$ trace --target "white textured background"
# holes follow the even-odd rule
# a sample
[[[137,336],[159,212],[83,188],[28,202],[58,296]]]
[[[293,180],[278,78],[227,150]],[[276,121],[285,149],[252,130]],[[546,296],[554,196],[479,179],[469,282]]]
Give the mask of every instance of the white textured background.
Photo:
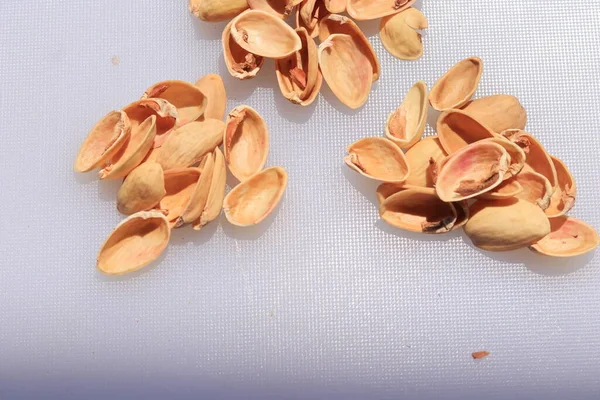
[[[221,59],[220,36],[224,24],[208,25],[190,17],[185,0],[1,0],[0,5],[0,203],[2,207],[0,239],[0,399],[29,398],[384,399],[527,399],[600,398],[600,256],[592,255],[565,262],[538,257],[525,250],[501,255],[478,252],[460,233],[437,238],[407,234],[380,223],[374,204],[373,185],[343,167],[344,146],[364,136],[382,135],[385,116],[398,105],[407,89],[419,78],[431,83],[456,61],[475,54],[484,59],[485,71],[478,95],[505,93],[517,95],[530,113],[528,130],[538,136],[552,153],[566,160],[577,180],[580,195],[572,214],[599,228],[600,124],[600,3],[596,0],[424,0],[418,3],[431,24],[424,37],[426,57],[415,63],[397,61],[384,51],[377,37],[378,22],[360,23],[372,40],[383,64],[382,76],[365,108],[355,112],[341,106],[326,87],[317,103],[305,110],[282,100],[270,61],[256,80],[240,82],[229,77]],[[199,234],[189,229],[177,230],[162,263],[132,277],[108,280],[94,271],[96,251],[120,218],[113,201],[119,185],[72,173],[71,165],[80,143],[97,118],[136,99],[152,83],[166,79],[193,80],[212,71],[224,76],[231,107],[244,102],[258,109],[270,126],[272,145],[268,165],[284,165],[291,181],[281,209],[258,229],[233,229],[223,218]],[[492,356],[476,363],[469,354],[488,349]]]

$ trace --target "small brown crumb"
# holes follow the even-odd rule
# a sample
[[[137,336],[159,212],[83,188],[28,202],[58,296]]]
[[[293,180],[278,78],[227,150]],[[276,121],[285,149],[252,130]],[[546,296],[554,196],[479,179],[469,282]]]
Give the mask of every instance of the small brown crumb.
[[[120,64],[120,60],[118,56],[113,56],[111,59],[111,61],[114,66],[118,66]]]
[[[477,352],[473,352],[472,354],[472,358],[476,360],[484,358],[490,355],[490,352],[486,351],[479,351]]]

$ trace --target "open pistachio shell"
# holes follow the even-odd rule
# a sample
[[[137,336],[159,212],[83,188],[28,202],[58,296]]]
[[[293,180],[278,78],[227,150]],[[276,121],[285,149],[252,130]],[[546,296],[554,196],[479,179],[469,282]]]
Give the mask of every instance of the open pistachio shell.
[[[480,98],[470,102],[462,109],[468,114],[497,133],[500,133],[508,129],[524,129],[527,122],[527,112],[515,96],[499,94]]]
[[[550,156],[557,173],[557,180],[558,184],[551,198],[550,206],[545,211],[549,218],[555,218],[564,215],[571,210],[575,203],[577,190],[574,178],[566,166],[558,157]]]
[[[264,120],[257,111],[250,107],[245,105],[241,105],[233,109],[229,114],[227,120],[223,138],[225,159],[231,173],[240,181],[244,181],[261,170],[264,166],[269,152],[269,134],[268,129]]]
[[[438,119],[437,124],[437,132],[441,143],[443,147],[448,154],[452,154],[468,145],[477,141],[494,137],[494,133],[492,130],[461,110],[453,109],[442,113]]]
[[[249,10],[244,12],[232,20],[230,29],[231,31],[231,36],[236,43],[248,52],[260,56],[270,58],[281,58],[286,57],[300,50],[302,45],[301,40],[292,28],[279,18],[266,12],[258,10]]]
[[[483,70],[483,63],[481,59],[476,57],[472,57],[463,60],[457,63],[440,78],[434,85],[430,92],[429,97],[430,102],[433,108],[440,111],[444,111],[452,109],[460,108],[469,102],[477,89],[480,81]]]
[[[350,145],[347,150],[348,155],[343,159],[347,166],[366,177],[379,181],[400,184],[404,183],[410,174],[410,168],[405,156],[398,146],[388,139],[377,137],[371,137],[362,139]]]
[[[552,187],[556,188],[558,184],[557,172],[553,162],[541,143],[530,134],[524,131],[515,129],[503,131],[501,135],[517,144],[523,149],[527,156],[526,159],[526,165],[530,166],[534,171],[543,175],[549,180]]]
[[[95,168],[99,167],[108,160],[112,158],[115,154],[124,144],[129,137],[131,132],[131,123],[126,113],[122,111],[111,111],[98,122],[92,129],[82,144],[76,157],[74,164],[74,170],[77,172],[87,172]]]
[[[525,152],[521,148],[521,147],[500,135],[494,135],[494,138],[484,139],[483,142],[490,142],[498,144],[502,146],[508,153],[510,157],[510,163],[509,168],[507,172],[504,177],[504,181],[512,178],[515,176],[524,168],[526,160],[526,156]]]
[[[533,251],[545,255],[555,257],[570,257],[582,255],[596,249],[600,244],[600,237],[594,228],[582,221],[571,217],[564,216],[560,216],[555,218],[550,219],[551,232],[529,248]]]
[[[426,127],[428,110],[427,97],[427,87],[425,82],[419,81],[409,89],[408,93],[399,107],[389,115],[386,122],[385,131],[386,137],[396,143],[399,147],[407,149],[413,146],[421,139]]]
[[[383,45],[387,51],[395,57],[404,60],[416,60],[422,57],[423,51],[422,35],[415,30],[422,30],[428,28],[428,22],[425,16],[418,10],[411,7],[399,13],[382,18],[379,29],[379,35]]]
[[[214,165],[212,177],[207,199],[200,217],[193,222],[193,230],[199,230],[204,226],[217,218],[220,214],[222,208],[225,195],[226,179],[227,172],[224,157],[220,149],[217,147],[214,152]],[[205,174],[205,168],[201,173]]]
[[[156,98],[160,98],[166,100],[171,104],[176,107],[178,116],[177,125],[181,126],[194,121],[204,114],[207,104],[207,99],[203,92],[195,85],[184,81],[174,80],[170,80],[157,83],[146,90],[141,99]]]
[[[405,183],[406,186],[429,187],[434,188],[434,172],[436,165],[447,156],[437,136],[424,138],[418,142],[407,151],[405,155],[409,166],[410,165],[411,171]]]
[[[346,6],[347,0],[324,0],[324,3],[327,10],[331,13],[342,13],[346,11]]]
[[[170,230],[167,219],[159,211],[144,211],[132,215],[121,222],[108,237],[100,249],[97,259],[97,269],[108,275],[121,275],[136,271],[156,260],[167,247],[170,237]]]
[[[140,211],[150,210],[155,207],[166,194],[164,183],[164,175],[162,167],[153,161],[148,163],[144,163],[135,168],[125,179],[117,194],[117,209],[122,213],[126,215],[130,215]]]
[[[208,198],[214,171],[215,159],[215,155],[213,151],[205,156],[201,165],[201,171],[200,176],[185,208],[179,217],[175,221],[175,228],[191,223],[200,217],[206,204]]]
[[[280,201],[287,186],[288,179],[287,172],[281,167],[272,167],[264,170],[253,176],[249,179],[241,183],[228,193],[224,200],[223,208],[227,219],[230,223],[239,226],[249,226],[257,224],[264,220],[275,208]]]
[[[166,100],[158,98],[150,98],[136,101],[130,104],[123,109],[130,119],[132,132],[138,129],[139,125],[148,119],[152,115],[156,116],[156,134],[152,148],[159,148],[172,131],[178,124],[178,115],[176,107]]]
[[[189,0],[189,8],[191,13],[201,20],[209,22],[215,22],[224,21],[233,18],[248,8],[247,0]]]
[[[376,19],[401,12],[412,6],[415,2],[415,0],[348,0],[346,10],[351,17],[357,20],[369,20]]]
[[[261,10],[269,13],[283,19],[287,18],[291,13],[296,5],[302,1],[300,0],[247,0],[250,9],[257,10]]]
[[[518,183],[522,186],[523,190],[515,196],[538,206],[543,210],[546,210],[549,206],[553,192],[553,188],[547,178],[527,167],[515,177]]]
[[[166,193],[159,203],[159,207],[165,214],[168,221],[173,227],[180,216],[183,214],[190,204],[190,200],[195,191],[201,176],[201,168],[176,168],[164,172],[165,187]]]
[[[319,46],[319,64],[324,78],[332,91],[341,102],[353,109],[361,107],[367,100],[371,90],[373,74],[372,64],[369,58],[357,45],[351,36],[343,34],[333,34]]]
[[[203,114],[200,118],[202,120],[210,118],[214,119],[223,120],[226,111],[227,99],[226,90],[222,78],[217,74],[208,74],[199,79],[195,84],[207,98],[207,104]]]
[[[492,190],[502,183],[510,164],[510,157],[507,151],[500,145],[490,142],[478,142],[467,146],[441,162],[437,175],[436,190],[440,199],[446,202],[454,202],[476,197]]]
[[[320,26],[319,22],[328,16],[330,12],[327,8],[323,0],[304,0],[298,7],[295,18],[297,28],[305,28],[312,38],[316,38],[320,33]]]
[[[251,53],[239,46],[231,36],[231,26],[233,21],[230,21],[223,30],[222,37],[222,43],[224,59],[228,72],[234,77],[241,80],[254,78],[261,69],[264,62],[264,58],[260,56]]]
[[[513,179],[506,180],[494,189],[479,196],[480,199],[491,200],[504,199],[514,197],[523,192],[523,188],[516,178],[511,178]]]

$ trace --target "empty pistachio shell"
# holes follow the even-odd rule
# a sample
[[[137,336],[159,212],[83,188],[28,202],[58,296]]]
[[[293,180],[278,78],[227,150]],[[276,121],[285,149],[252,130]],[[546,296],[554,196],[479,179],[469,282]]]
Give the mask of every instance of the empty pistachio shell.
[[[250,107],[245,105],[241,105],[232,110],[228,116],[223,140],[224,144],[224,153],[225,159],[230,171],[238,180],[243,181],[262,170],[268,156],[270,146],[268,129],[264,120],[257,111]]]
[[[571,217],[564,216],[560,216],[555,218],[550,219],[551,232],[529,248],[535,252],[549,256],[558,257],[569,257],[582,255],[596,249],[600,243],[600,237],[594,228],[582,221]]]
[[[207,105],[201,118],[205,119],[209,118],[221,120],[223,119],[226,111],[227,97],[225,87],[222,78],[217,74],[208,74],[199,79],[195,84],[207,98]]]
[[[127,176],[117,194],[117,209],[122,213],[126,215],[130,215],[140,211],[150,210],[157,205],[166,193],[164,183],[164,175],[162,167],[158,164],[153,162],[144,163],[137,167]]]
[[[436,187],[437,194],[443,201],[452,202],[469,199],[490,191],[501,184],[510,165],[510,156],[502,146],[492,142],[476,142],[460,150],[441,162],[437,176]]]
[[[551,197],[553,192],[553,188],[547,178],[542,175],[535,172],[529,168],[526,168],[518,174],[515,178],[523,188],[523,190],[515,196],[536,205],[538,205],[543,210],[547,209],[550,203]]]
[[[429,187],[434,188],[434,171],[437,163],[444,159],[447,155],[443,149],[437,136],[425,138],[421,140],[408,150],[405,155],[409,166],[410,165],[411,171],[406,181],[406,186]]]
[[[504,131],[501,135],[517,144],[523,149],[527,156],[526,160],[526,164],[531,167],[534,171],[544,175],[550,182],[553,188],[557,188],[558,182],[557,173],[554,164],[542,144],[538,141],[530,134],[521,130],[513,129]]]
[[[267,12],[276,16],[283,19],[287,18],[292,12],[294,7],[302,1],[300,0],[247,0],[249,7],[254,10],[261,10]]]
[[[427,119],[428,110],[427,97],[427,87],[425,82],[419,81],[409,89],[408,93],[399,107],[388,116],[385,128],[385,133],[386,137],[394,142],[401,148],[409,148],[416,144],[421,138],[425,130]]]
[[[201,172],[197,183],[184,209],[179,217],[175,220],[175,227],[179,227],[191,223],[200,217],[206,205],[211,185],[214,170],[215,160],[214,151],[205,156],[201,165]]]
[[[222,34],[222,44],[225,63],[229,73],[234,77],[240,79],[250,79],[256,76],[262,67],[264,62],[264,58],[247,51],[236,43],[231,34],[231,28],[233,21],[231,21],[225,27]]]
[[[512,178],[503,182],[498,186],[490,191],[482,194],[478,197],[481,199],[492,200],[509,198],[514,197],[522,192],[523,192],[523,188],[516,178]]]
[[[302,44],[300,39],[293,29],[283,21],[273,15],[263,11],[257,10],[248,10],[233,19],[231,25],[231,36],[237,44],[250,53],[264,57],[273,58],[281,58],[286,57],[300,50]]]
[[[524,168],[526,160],[526,155],[524,151],[516,144],[510,141],[499,135],[496,135],[492,138],[482,140],[485,142],[492,142],[501,145],[508,153],[510,157],[510,163],[509,168],[507,172],[504,177],[505,181],[515,176]]]
[[[280,201],[287,186],[288,177],[286,171],[281,167],[272,167],[264,170],[253,176],[249,179],[241,183],[228,193],[224,200],[223,206],[226,217],[230,223],[239,226],[248,226],[260,223],[273,211]]]
[[[166,100],[158,98],[139,100],[130,104],[123,109],[130,119],[132,132],[138,129],[138,126],[148,119],[152,115],[156,116],[156,135],[154,141],[153,148],[157,148],[161,146],[173,129],[178,123],[178,115],[176,107]]]
[[[483,64],[482,60],[476,57],[471,57],[457,63],[438,80],[430,91],[429,98],[431,104],[433,108],[440,111],[444,111],[455,108],[460,108],[469,102],[478,87],[483,70]]]
[[[304,0],[299,6],[297,10],[295,19],[297,28],[305,28],[310,36],[313,38],[319,37],[320,27],[319,22],[328,16],[330,12],[325,5],[324,0]]]
[[[343,34],[333,34],[319,46],[319,64],[324,78],[332,91],[341,102],[353,109],[359,108],[366,102],[369,96],[372,84],[373,72],[372,65],[370,59],[351,37],[351,36]]]
[[[347,13],[353,18],[357,20],[366,20],[377,19],[400,12],[405,10],[414,4],[416,0],[347,0]]]
[[[391,141],[387,139],[378,137],[371,137],[362,139],[350,145],[347,150],[349,155],[344,158],[345,163],[352,169],[369,178],[380,181],[400,184],[405,182],[410,173],[410,168],[403,152]]]
[[[382,18],[380,25],[379,36],[386,50],[395,57],[404,60],[415,60],[421,58],[423,54],[423,50],[422,35],[415,30],[422,30],[428,28],[428,22],[425,16],[418,10],[411,7],[399,13]]]
[[[178,168],[165,171],[164,176],[166,194],[160,202],[159,207],[165,214],[168,221],[174,226],[176,221],[184,212],[188,206],[200,179],[201,171],[199,168]]]
[[[217,146],[214,152],[214,164],[213,173],[207,199],[204,208],[200,217],[192,223],[195,230],[200,230],[205,225],[216,219],[219,215],[223,206],[224,196],[225,198],[226,176],[226,166],[223,154]]]
[[[437,124],[437,131],[441,144],[447,153],[451,154],[463,148],[472,143],[485,139],[494,137],[494,133],[492,130],[461,110],[453,109],[442,113],[438,119]]]
[[[141,99],[156,98],[160,98],[166,100],[171,104],[176,107],[178,116],[177,125],[182,126],[197,119],[202,116],[206,108],[207,103],[207,99],[203,92],[195,85],[184,81],[174,80],[170,80],[157,83],[146,90]]]
[[[477,200],[470,208],[470,217],[465,226],[465,232],[475,246],[488,251],[506,251],[526,247],[538,241],[550,232],[550,223],[543,211],[537,206],[526,201],[515,198],[503,200]]]
[[[207,119],[203,121],[195,121],[176,129],[169,137],[158,151],[155,161],[162,165],[163,169],[166,171],[170,169],[188,167],[200,161],[207,153],[211,152],[222,143],[225,126],[225,122],[215,119]]]
[[[571,173],[563,162],[558,157],[551,156],[551,159],[555,167],[557,174],[557,179],[558,185],[551,198],[550,206],[545,211],[549,218],[555,218],[565,214],[574,206],[577,191],[575,181]]]
[[[487,126],[495,132],[500,133],[508,129],[524,129],[527,122],[527,115],[526,111],[517,98],[512,95],[495,95],[483,97],[472,101],[465,106],[463,110],[481,123]]]
[[[101,119],[92,129],[82,144],[77,155],[74,165],[75,172],[87,172],[100,166],[115,155],[124,144],[131,132],[131,123],[126,113],[122,111],[112,111]]]
[[[97,259],[97,269],[108,275],[121,275],[136,271],[156,260],[167,247],[170,237],[170,230],[167,219],[159,211],[144,211],[132,215],[121,222],[107,238],[99,252]]]
[[[346,0],[324,0],[324,2],[325,6],[330,13],[339,13],[337,14],[344,12],[346,9]]]
[[[189,0],[189,6],[190,12],[200,19],[209,22],[217,22],[230,19],[236,16],[248,8],[247,0]]]

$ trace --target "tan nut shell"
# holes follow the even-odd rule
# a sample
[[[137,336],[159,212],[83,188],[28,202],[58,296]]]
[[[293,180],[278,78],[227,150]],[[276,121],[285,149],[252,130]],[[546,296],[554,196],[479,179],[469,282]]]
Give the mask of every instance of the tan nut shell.
[[[343,34],[333,34],[319,46],[319,64],[324,78],[332,91],[341,102],[353,109],[361,107],[368,99],[372,85],[373,71],[370,59],[357,45],[351,36]]]
[[[347,0],[347,13],[353,18],[357,20],[369,20],[376,19],[401,12],[412,6],[415,2],[415,0]]]
[[[405,153],[408,164],[411,168],[411,172],[406,181],[405,186],[427,187],[434,188],[434,171],[437,163],[443,160],[447,155],[442,147],[438,136],[424,138],[418,142]]]
[[[571,217],[564,216],[560,216],[555,218],[550,219],[551,231],[548,235],[541,239],[536,243],[529,247],[533,251],[545,255],[555,257],[570,257],[582,255],[592,251],[600,245],[600,237],[594,228],[582,221]]]
[[[163,214],[157,211],[144,211],[132,215],[124,220],[116,227],[103,244],[99,252],[96,265],[98,270],[107,275],[123,275],[140,269],[154,261],[160,256],[167,247],[170,237],[170,229],[167,221]]]
[[[422,30],[428,28],[428,22],[425,16],[418,10],[411,7],[399,13],[382,18],[379,29],[379,36],[385,49],[395,57],[404,60],[417,60],[423,56],[423,50],[422,35],[415,30]]]
[[[493,138],[495,133],[492,130],[461,110],[456,109],[452,109],[442,113],[437,121],[437,133],[444,150],[449,154],[455,153],[468,145],[484,139]]]
[[[223,138],[224,148],[224,156],[228,167],[231,172],[238,180],[243,181],[262,170],[266,162],[270,147],[269,132],[264,120],[257,111],[250,107],[245,105],[241,105],[233,109],[229,114],[227,120]]]
[[[533,171],[530,167],[527,167],[516,176],[515,178],[524,189],[516,195],[516,197],[537,205],[543,210],[546,210],[549,206],[553,190],[552,186],[546,177]]]
[[[225,195],[226,181],[227,172],[224,157],[220,149],[217,147],[214,152],[214,158],[215,158],[212,178],[207,199],[200,217],[193,222],[193,230],[199,230],[204,226],[217,218],[220,214],[222,208]]]
[[[230,21],[223,30],[222,37],[222,44],[224,59],[229,74],[238,79],[250,79],[255,77],[261,69],[264,62],[264,57],[253,54],[247,51],[236,43],[231,34],[231,28],[233,21]]]
[[[175,221],[175,228],[191,223],[200,217],[206,205],[208,198],[215,165],[215,155],[213,151],[205,156],[201,164],[201,173],[187,204],[179,217]]]
[[[158,98],[166,100],[176,108],[178,117],[177,126],[182,126],[197,119],[204,114],[208,102],[204,93],[195,85],[184,81],[174,80],[169,80],[156,83],[144,92],[141,99]]]
[[[178,168],[165,171],[164,175],[166,194],[160,202],[159,207],[165,214],[167,219],[173,228],[177,220],[186,210],[197,186],[201,175],[201,168]]]
[[[324,3],[327,10],[331,13],[342,13],[346,10],[346,6],[347,0],[324,0]]]
[[[255,10],[261,10],[267,12],[276,16],[282,19],[287,18],[292,12],[294,7],[302,1],[300,0],[247,0],[249,8]]]
[[[344,162],[352,169],[366,177],[379,181],[400,184],[404,183],[410,174],[410,168],[405,156],[398,146],[388,139],[377,137],[368,137],[360,140],[348,146],[347,151],[349,155],[344,158]]]
[[[427,90],[426,82],[419,81],[409,89],[409,90],[400,106],[388,116],[385,128],[385,136],[400,147],[406,149],[411,147],[420,141],[426,127],[428,111]]]
[[[111,111],[98,122],[92,129],[82,144],[79,150],[74,163],[74,170],[77,172],[88,172],[95,168],[99,167],[108,160],[112,158],[115,154],[124,144],[129,137],[131,132],[131,123],[126,113],[122,111]]]
[[[527,122],[527,112],[515,96],[499,94],[480,98],[469,102],[462,110],[470,115],[481,123],[487,126],[495,132],[500,133],[508,129],[524,129]]]
[[[117,194],[117,209],[122,213],[126,215],[130,215],[140,211],[150,210],[157,205],[166,193],[164,182],[164,175],[162,167],[158,163],[152,162],[142,164],[134,169],[125,179]]]
[[[226,111],[227,99],[226,90],[222,78],[217,74],[208,74],[199,79],[195,84],[207,98],[207,104],[203,114],[200,118],[201,120],[208,119],[214,119],[223,120]]]
[[[223,208],[227,219],[232,224],[243,227],[257,224],[264,220],[275,208],[281,200],[287,186],[288,179],[287,172],[281,167],[271,167],[260,172],[249,179],[241,183],[228,193],[224,200]]]
[[[550,224],[548,219],[541,208],[526,201],[517,199],[507,199],[505,200],[477,200],[470,208],[470,217],[465,226],[465,232],[475,246],[488,251],[508,251],[526,247],[538,241],[550,232]]]
[[[512,178],[503,182],[498,186],[492,190],[481,195],[477,198],[488,200],[494,200],[510,198],[514,197],[523,192],[523,188],[516,178]]]
[[[156,116],[156,135],[154,141],[153,148],[159,148],[178,123],[178,115],[176,107],[166,100],[158,98],[148,99],[139,100],[128,105],[123,110],[130,119],[132,132],[138,129],[138,126],[148,119],[152,115]]]
[[[233,18],[248,8],[247,0],[189,0],[189,8],[190,12],[203,21],[214,22],[224,21]]]
[[[470,57],[459,62],[452,67],[436,82],[430,92],[429,97],[430,103],[434,109],[441,111],[460,108],[469,102],[477,89],[483,72],[483,63],[481,59],[477,57]]]
[[[304,0],[298,7],[295,17],[296,27],[299,28],[305,28],[312,38],[316,38],[320,33],[320,26],[319,22],[328,16],[330,12],[325,5],[324,0]]]
[[[545,211],[549,218],[555,218],[566,214],[574,206],[577,194],[577,190],[574,178],[567,167],[558,157],[550,156],[557,173],[557,179],[558,185],[552,196],[549,207]]]
[[[557,172],[553,162],[541,143],[530,134],[524,131],[515,129],[513,130],[505,130],[501,135],[517,144],[523,149],[527,156],[526,160],[526,164],[531,167],[534,171],[543,175],[549,180],[552,187],[556,188],[558,184]]]

